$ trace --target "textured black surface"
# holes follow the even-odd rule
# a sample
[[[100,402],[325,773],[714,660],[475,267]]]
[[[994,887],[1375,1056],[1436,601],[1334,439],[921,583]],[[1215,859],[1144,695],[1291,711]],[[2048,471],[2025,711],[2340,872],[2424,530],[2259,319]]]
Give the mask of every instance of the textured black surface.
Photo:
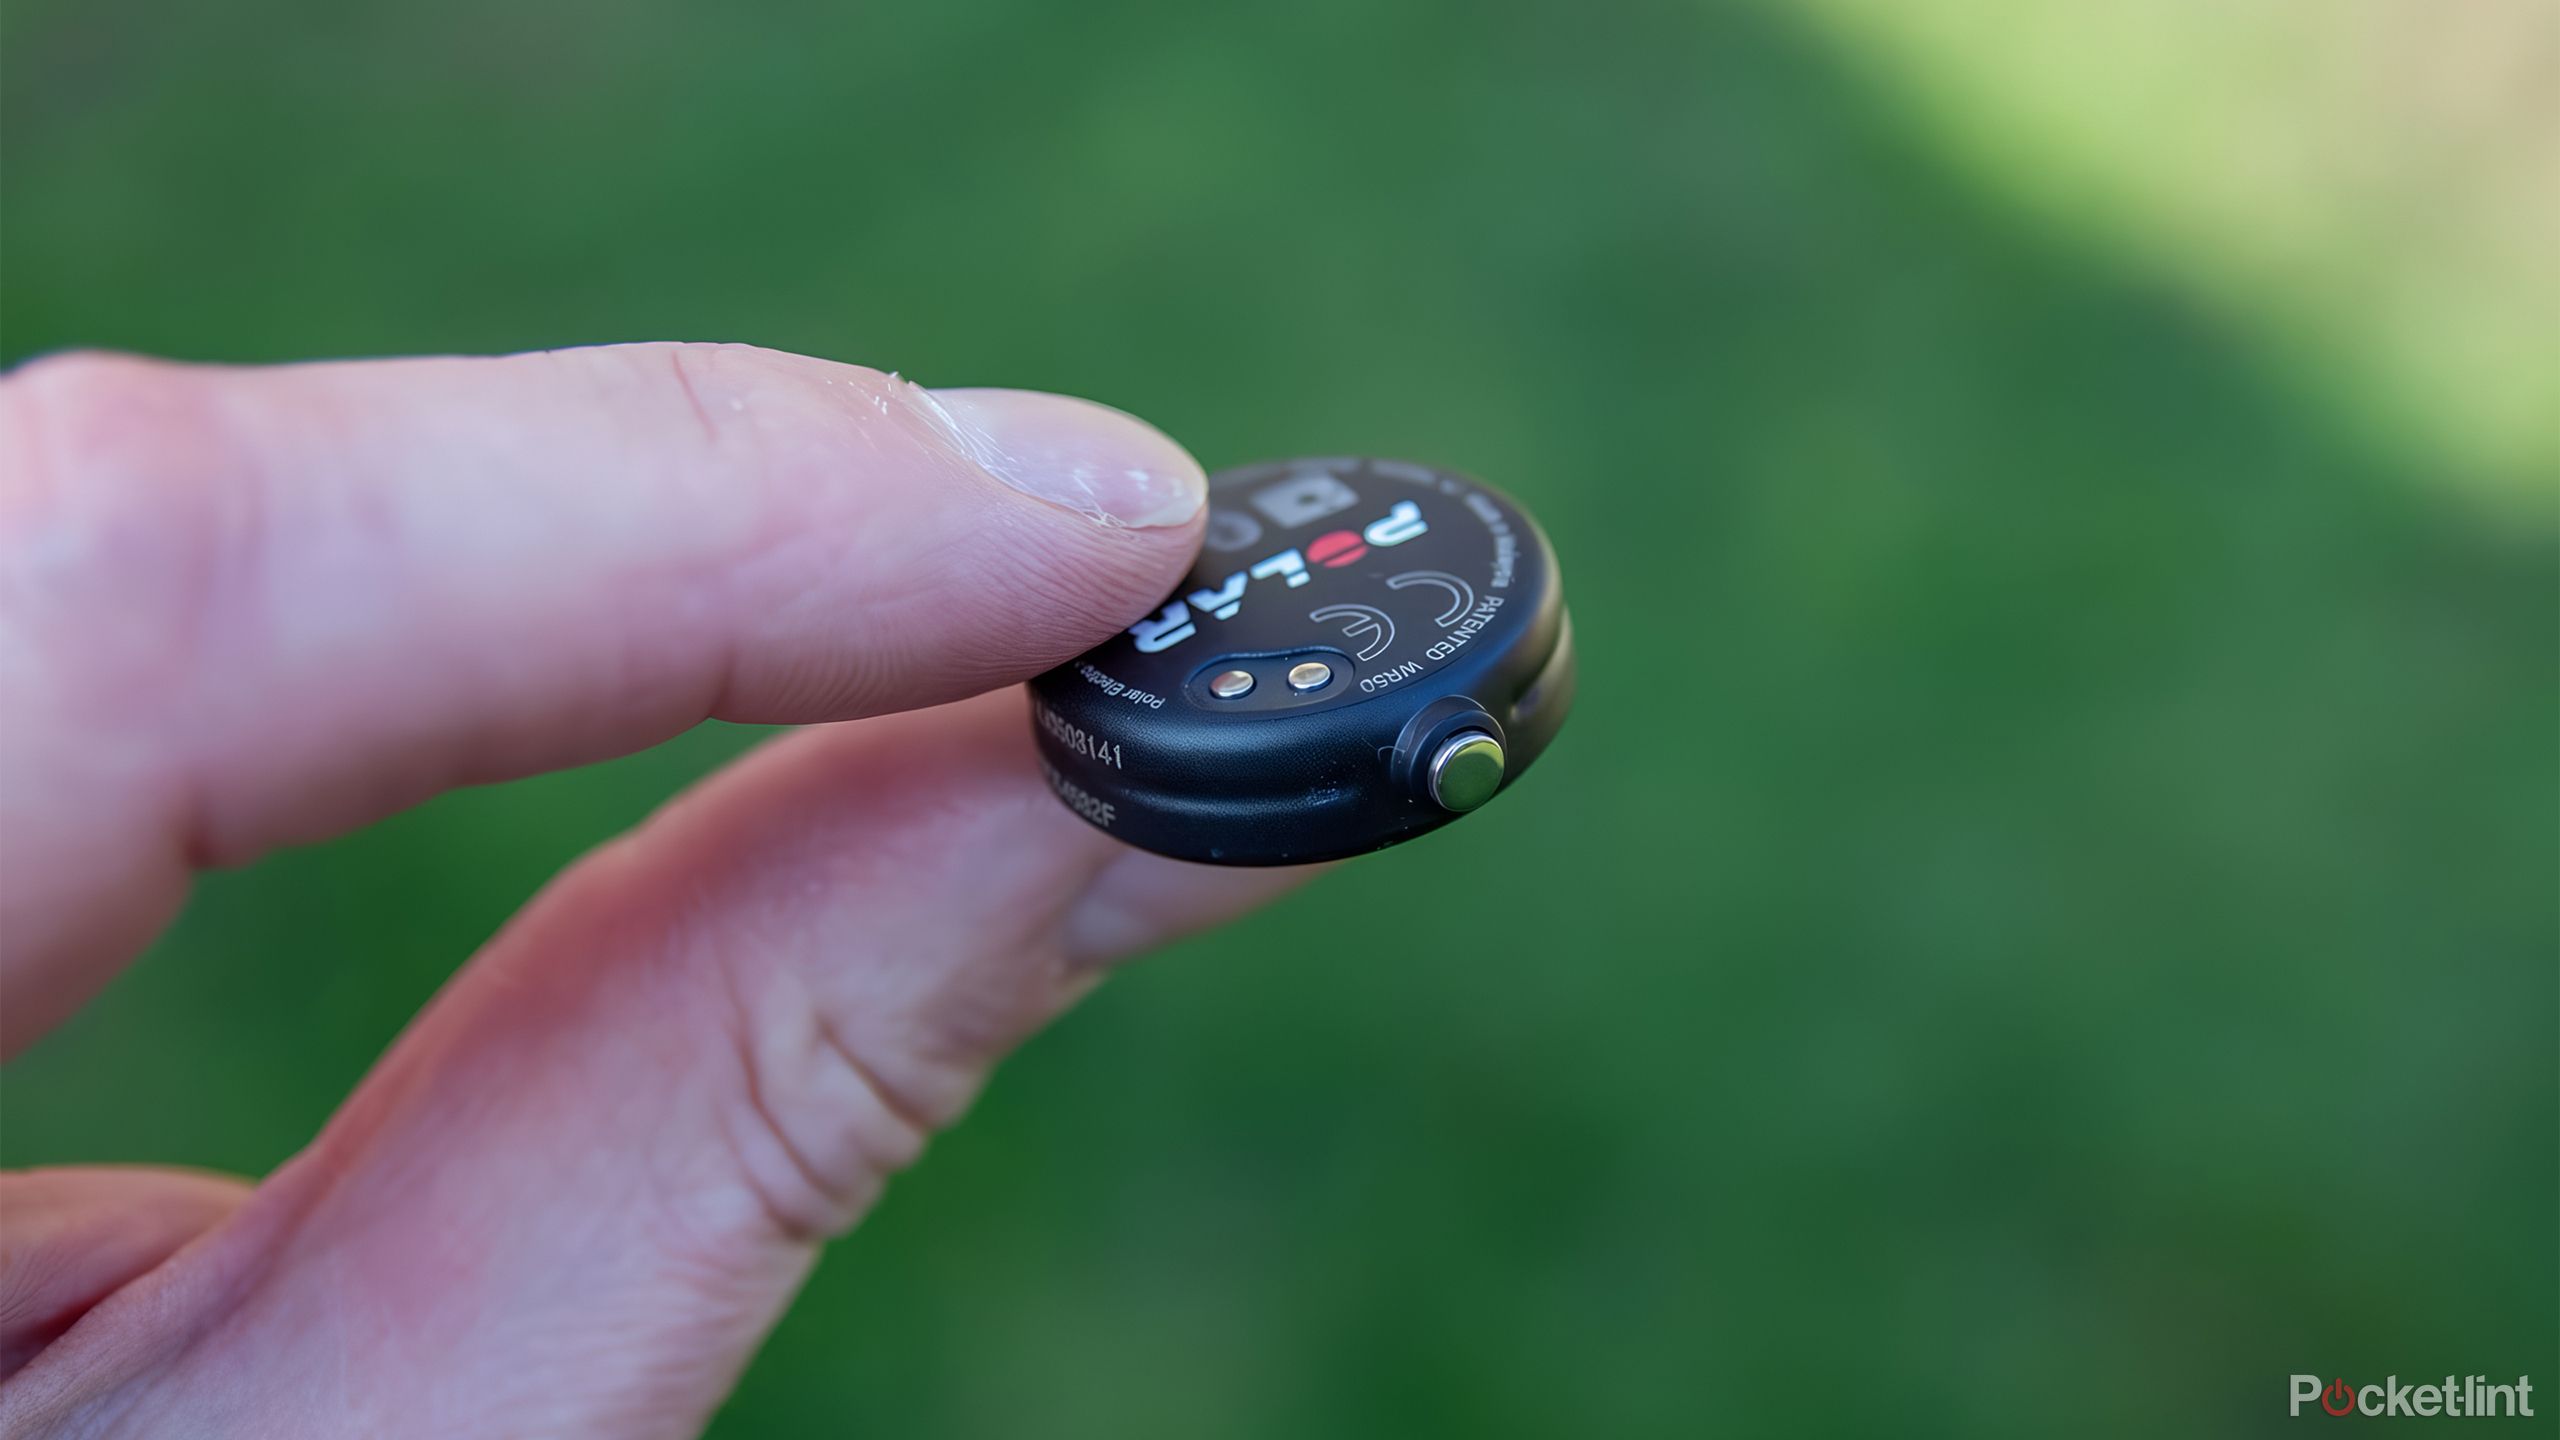
[[[1554,553],[1535,523],[1511,500],[1468,476],[1385,459],[1318,458],[1242,466],[1211,478],[1211,527],[1201,560],[1155,615],[1033,683],[1034,726],[1053,787],[1073,811],[1128,843],[1180,858],[1230,864],[1293,864],[1367,853],[1456,819],[1428,797],[1422,773],[1435,746],[1457,731],[1480,728],[1505,743],[1507,789],[1552,739],[1570,706],[1575,671]],[[1249,693],[1222,699],[1208,689],[1211,678],[1237,668],[1256,676]],[[1331,679],[1302,693],[1286,681],[1290,669],[1308,660],[1329,666]]]

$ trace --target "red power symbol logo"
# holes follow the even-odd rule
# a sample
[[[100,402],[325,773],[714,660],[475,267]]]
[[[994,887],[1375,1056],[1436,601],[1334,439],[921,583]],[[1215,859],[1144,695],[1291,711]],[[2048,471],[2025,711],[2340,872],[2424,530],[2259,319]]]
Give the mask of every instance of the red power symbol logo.
[[[2343,1416],[2355,1411],[2355,1392],[2343,1378],[2337,1378],[2322,1392],[2321,1401],[2324,1411],[2334,1416]]]
[[[1308,558],[1329,568],[1341,568],[1357,561],[1369,552],[1360,535],[1349,531],[1335,531],[1318,537],[1305,547]]]

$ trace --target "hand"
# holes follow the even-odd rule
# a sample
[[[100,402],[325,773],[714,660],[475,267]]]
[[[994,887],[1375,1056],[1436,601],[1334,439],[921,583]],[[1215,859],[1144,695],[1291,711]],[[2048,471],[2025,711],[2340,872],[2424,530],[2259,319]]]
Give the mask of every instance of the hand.
[[[1018,391],[926,391],[882,373],[740,347],[643,345],[509,357],[223,370],[81,354],[38,362],[0,382],[0,793],[0,1043],[12,1053],[77,1006],[175,914],[192,873],[357,826],[439,791],[632,752],[713,716],[755,722],[871,721],[802,731],[768,745],[567,871],[450,981],[307,1149],[260,1183],[143,1167],[39,1170],[0,1183],[0,1434],[673,1435],[700,1428],[813,1260],[971,1099],[1000,1055],[1083,993],[1111,961],[1254,905],[1294,877],[1179,865],[1115,845],[1045,794],[1014,683],[1095,644],[1161,599],[1196,553],[1204,498],[1198,465],[1152,428],[1087,402]]]

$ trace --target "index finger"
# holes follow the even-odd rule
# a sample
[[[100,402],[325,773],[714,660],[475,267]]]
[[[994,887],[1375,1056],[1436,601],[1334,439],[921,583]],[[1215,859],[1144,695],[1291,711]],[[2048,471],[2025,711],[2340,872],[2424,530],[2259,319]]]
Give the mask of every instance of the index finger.
[[[0,1053],[12,1052],[76,1005],[173,914],[191,872],[362,823],[442,789],[603,758],[653,744],[709,716],[767,722],[825,721],[941,702],[1028,676],[1093,644],[1161,598],[1195,552],[1203,491],[1199,466],[1161,433],[1102,405],[1025,391],[928,391],[882,372],[738,346],[637,345],[536,354],[235,369],[82,354],[40,361],[0,381],[0,688],[15,710],[0,735]]]

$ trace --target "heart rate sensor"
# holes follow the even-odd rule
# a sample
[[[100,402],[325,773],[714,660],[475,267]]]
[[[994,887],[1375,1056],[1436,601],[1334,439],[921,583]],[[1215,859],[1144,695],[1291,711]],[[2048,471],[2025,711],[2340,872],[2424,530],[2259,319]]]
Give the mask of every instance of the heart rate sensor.
[[[1563,722],[1575,688],[1571,635],[1552,549],[1529,516],[1506,497],[1466,476],[1394,460],[1310,459],[1241,467],[1212,476],[1205,550],[1191,573],[1155,612],[1096,649],[1032,682],[1035,734],[1052,788],[1076,814],[1126,842],[1175,858],[1235,865],[1301,864],[1370,852],[1426,832],[1488,802],[1538,758]]]

